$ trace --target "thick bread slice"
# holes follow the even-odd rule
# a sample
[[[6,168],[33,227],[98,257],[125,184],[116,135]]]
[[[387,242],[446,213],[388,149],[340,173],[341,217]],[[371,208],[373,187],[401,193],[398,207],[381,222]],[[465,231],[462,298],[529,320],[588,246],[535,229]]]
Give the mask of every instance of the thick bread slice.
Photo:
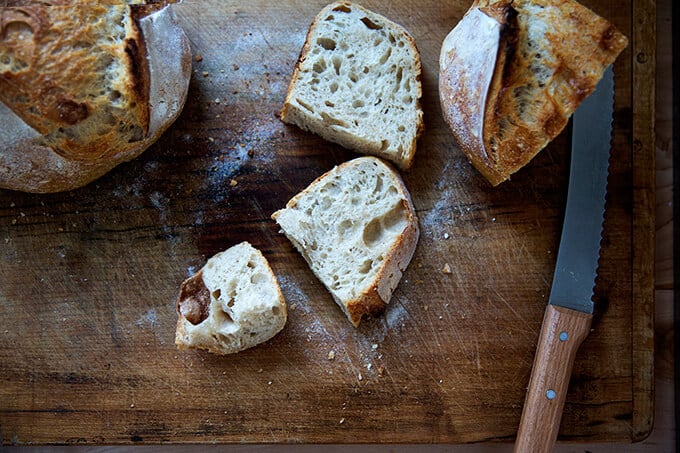
[[[563,130],[576,108],[594,89],[604,71],[627,45],[627,39],[609,22],[573,0],[483,0],[475,2],[463,18],[445,39],[441,48],[439,88],[443,114],[461,148],[480,172],[494,185],[501,183],[526,164]]]
[[[0,23],[0,121],[3,125],[0,135],[0,187],[31,192],[53,192],[73,189],[96,179],[118,164],[136,157],[157,139],[180,113],[186,98],[191,71],[191,58],[188,40],[177,22],[171,6],[141,5],[83,4],[77,2],[71,5],[49,6],[35,3],[25,7],[1,8]]]
[[[243,242],[211,257],[202,269],[182,284],[177,306],[179,316],[176,332],[176,344],[179,349],[195,348],[204,349],[217,354],[230,354],[246,349],[269,340],[283,328],[287,319],[286,304],[276,279],[265,257],[247,242]]]
[[[413,39],[403,27],[356,4],[341,2],[328,5],[317,15],[310,28],[292,77],[281,115],[283,121],[300,127],[357,152],[379,156],[392,162],[402,169],[410,168],[414,157],[417,139],[423,129],[423,117],[419,99],[422,93],[420,78],[421,68],[420,58]]]
[[[387,164],[375,157],[362,157],[342,164],[323,175],[288,202],[285,208],[274,213],[272,217],[308,263],[311,269],[326,287],[354,325],[358,326],[363,315],[375,315],[383,311],[414,253],[419,235],[418,220],[409,194],[398,173]]]

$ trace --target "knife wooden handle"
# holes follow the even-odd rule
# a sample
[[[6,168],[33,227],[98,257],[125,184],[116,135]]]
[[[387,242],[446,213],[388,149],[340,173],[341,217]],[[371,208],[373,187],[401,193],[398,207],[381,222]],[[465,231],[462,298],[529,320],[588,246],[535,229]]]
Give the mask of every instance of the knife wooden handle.
[[[529,385],[515,445],[514,452],[519,453],[529,452],[535,453],[552,451],[555,444],[574,360],[578,348],[589,332],[593,315],[549,304],[545,312]]]

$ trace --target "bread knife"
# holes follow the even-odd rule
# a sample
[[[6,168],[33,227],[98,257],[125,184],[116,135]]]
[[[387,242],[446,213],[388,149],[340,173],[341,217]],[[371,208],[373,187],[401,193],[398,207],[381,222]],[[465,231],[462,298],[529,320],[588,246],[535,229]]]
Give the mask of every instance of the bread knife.
[[[549,301],[544,316],[528,388],[516,440],[514,451],[535,453],[552,451],[556,442],[569,381],[577,350],[590,331],[594,304],[592,300],[597,272],[604,216],[611,138],[614,88],[613,71],[610,65],[594,90],[575,111],[572,124],[573,130],[569,184],[564,221]]]

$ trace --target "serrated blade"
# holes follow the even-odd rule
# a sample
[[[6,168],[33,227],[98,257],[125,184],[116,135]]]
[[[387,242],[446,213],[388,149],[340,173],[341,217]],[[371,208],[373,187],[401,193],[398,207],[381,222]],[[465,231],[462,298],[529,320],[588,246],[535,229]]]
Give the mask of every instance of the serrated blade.
[[[614,87],[612,66],[607,69],[595,90],[582,102],[573,115],[573,128],[570,177],[564,222],[549,301],[550,304],[592,314],[594,305],[592,299],[597,272],[604,215],[611,141]]]

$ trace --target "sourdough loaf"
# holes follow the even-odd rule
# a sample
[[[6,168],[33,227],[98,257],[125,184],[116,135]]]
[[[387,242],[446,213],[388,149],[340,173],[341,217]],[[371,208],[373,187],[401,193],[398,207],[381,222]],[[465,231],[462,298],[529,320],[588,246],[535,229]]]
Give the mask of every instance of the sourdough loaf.
[[[379,156],[392,162],[403,170],[411,166],[414,157],[417,139],[423,129],[423,119],[419,101],[421,96],[420,59],[413,39],[404,28],[380,15],[348,2],[332,3],[322,9],[312,23],[293,74],[281,114],[281,119],[357,152]]]
[[[228,354],[238,352],[269,340],[283,328],[287,320],[286,304],[276,279],[265,257],[247,242],[242,242],[210,258],[202,269],[184,282],[181,286],[177,304],[178,318],[175,343],[179,349],[202,349],[219,354]]]
[[[381,159],[374,157],[361,157],[342,164],[321,176],[287,203],[285,208],[274,213],[272,217],[307,262],[314,273],[326,287],[352,323],[357,327],[363,316],[381,314],[390,299],[414,253],[419,235],[418,220],[409,194],[399,174]]]
[[[0,121],[3,125],[0,131],[0,187],[31,192],[51,192],[68,190],[82,186],[102,175],[118,164],[136,157],[156,140],[179,114],[185,102],[191,70],[191,59],[188,41],[175,17],[171,6],[155,5],[125,5],[114,2],[90,3],[76,2],[61,6],[48,5],[44,2],[24,2],[27,6],[3,8],[0,12]]]
[[[582,100],[592,92],[604,71],[627,45],[627,39],[609,22],[573,0],[481,0],[474,3],[464,17],[444,40],[440,55],[439,93],[443,114],[461,148],[480,172],[494,185],[501,183],[526,164],[564,129],[570,117]]]

